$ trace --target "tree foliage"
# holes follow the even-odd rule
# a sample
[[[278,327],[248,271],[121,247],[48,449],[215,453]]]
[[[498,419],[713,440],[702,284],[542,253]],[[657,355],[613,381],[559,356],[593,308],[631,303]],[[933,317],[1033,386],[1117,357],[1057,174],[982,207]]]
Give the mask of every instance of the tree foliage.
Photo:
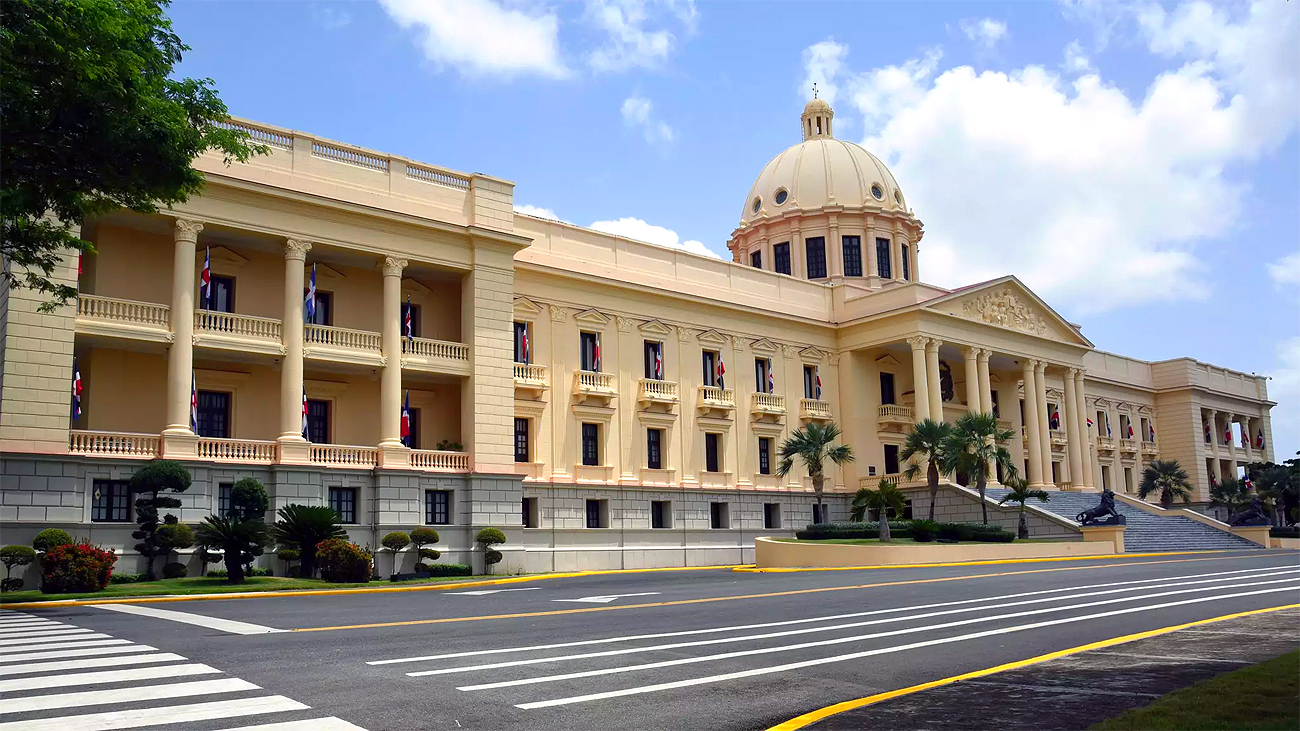
[[[1037,499],[1041,502],[1049,502],[1050,494],[1044,490],[1036,488],[1030,488],[1025,480],[1017,477],[1012,477],[1005,479],[1003,485],[1011,491],[999,500],[999,504],[1014,503],[1019,505],[1018,537],[1026,540],[1029,536],[1026,515],[1026,506],[1029,500]]]
[[[960,473],[975,477],[981,505],[983,524],[988,524],[986,496],[987,483],[994,465],[1001,465],[1005,479],[1016,477],[1017,470],[1005,445],[1013,436],[1012,431],[1000,428],[993,413],[968,412],[958,417],[954,424],[952,433],[946,438],[942,451],[942,468],[945,472]]]
[[[1144,470],[1138,493],[1140,498],[1146,500],[1151,494],[1157,494],[1162,508],[1171,509],[1176,499],[1188,505],[1191,499],[1191,486],[1188,474],[1176,460],[1157,460],[1152,461]]]
[[[301,573],[304,578],[311,578],[315,573],[317,545],[323,541],[335,538],[347,539],[347,532],[342,528],[340,516],[334,509],[328,506],[312,506],[297,504],[289,504],[279,509],[278,514],[279,518],[272,529],[272,537],[278,542],[289,547],[298,548],[301,552]]]
[[[858,490],[852,502],[850,518],[852,522],[862,522],[869,516],[868,511],[878,512],[879,518],[879,541],[884,542],[891,542],[891,534],[887,515],[891,510],[898,516],[905,508],[906,499],[902,491],[898,489],[896,480],[892,478],[883,478],[879,481],[877,489],[863,487]]]
[[[425,561],[436,561],[441,555],[439,551],[425,547],[439,542],[440,537],[436,530],[422,526],[412,529],[409,535],[411,542],[416,546],[418,558],[416,567],[418,571],[422,565],[426,567]]]
[[[83,220],[122,208],[148,213],[186,200],[201,188],[203,177],[190,163],[205,150],[220,150],[227,164],[267,152],[264,146],[250,145],[247,133],[227,126],[228,112],[210,80],[175,77],[174,68],[188,49],[174,32],[159,0],[78,0],[72,3],[43,0],[6,0],[0,16],[0,152],[5,174],[0,181],[0,253],[6,264],[0,276],[12,288],[27,287],[46,295],[46,311],[76,296],[76,288],[51,279],[62,254],[93,251],[92,245],[78,237]]]
[[[1290,458],[1279,465],[1271,462],[1253,463],[1247,466],[1246,470],[1261,498],[1267,502],[1275,517],[1275,522],[1284,525],[1293,525],[1300,521],[1300,459]]]
[[[178,494],[187,490],[191,484],[191,478],[187,469],[179,462],[173,460],[157,459],[147,463],[134,473],[130,480],[130,488],[137,497],[135,502],[136,520],[140,528],[132,533],[132,537],[139,541],[134,547],[146,560],[146,576],[148,580],[155,580],[154,559],[158,556],[165,556],[172,550],[159,535],[160,525],[173,525],[177,523],[176,515],[164,514],[160,522],[161,510],[180,508],[183,503],[165,492]]]
[[[56,546],[65,545],[71,545],[73,540],[69,533],[63,529],[53,528],[48,528],[37,534],[33,540],[33,548],[39,552],[47,552]]]
[[[1246,509],[1251,505],[1253,497],[1244,482],[1234,477],[1228,477],[1221,483],[1212,484],[1209,489],[1210,505],[1225,508],[1229,514],[1229,519]]]
[[[11,578],[10,573],[15,566],[25,566],[34,562],[38,555],[33,548],[22,545],[11,545],[0,548],[0,562],[5,566],[6,574],[0,586],[0,592],[5,592],[22,588],[23,582],[22,578]]]
[[[794,469],[795,461],[800,461],[809,473],[817,502],[819,514],[824,518],[823,495],[825,475],[825,462],[829,461],[836,465],[841,465],[855,461],[855,457],[849,445],[835,444],[841,433],[840,428],[833,421],[823,425],[816,422],[811,422],[792,433],[781,445],[777,473],[781,477],[785,477]]]
[[[491,566],[502,561],[502,554],[491,547],[506,542],[506,535],[500,530],[493,527],[487,527],[478,531],[475,537],[475,542],[479,544],[484,552],[485,573],[491,573]]]
[[[221,550],[227,574],[227,582],[234,584],[243,582],[247,573],[246,568],[251,565],[256,556],[261,555],[269,541],[268,528],[260,518],[247,520],[238,520],[233,517],[210,515],[198,527],[197,533],[199,542],[207,548]]]
[[[946,441],[952,433],[952,426],[947,423],[926,418],[914,425],[908,434],[899,457],[901,461],[909,463],[904,475],[908,481],[915,480],[921,470],[918,460],[926,463],[926,471],[930,502],[928,512],[928,520],[933,521],[935,517],[935,506],[943,462],[943,451]]]

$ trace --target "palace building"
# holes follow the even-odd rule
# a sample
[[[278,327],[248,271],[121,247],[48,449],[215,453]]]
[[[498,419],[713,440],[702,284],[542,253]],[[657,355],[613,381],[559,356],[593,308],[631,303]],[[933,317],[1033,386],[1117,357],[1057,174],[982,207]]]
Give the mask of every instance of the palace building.
[[[440,530],[445,560],[468,561],[477,528],[502,527],[507,570],[701,565],[752,561],[754,536],[787,535],[817,519],[845,519],[853,491],[906,470],[898,455],[910,425],[924,417],[951,420],[967,410],[992,411],[1017,437],[1007,446],[1031,483],[1054,489],[1135,495],[1144,465],[1156,458],[1178,459],[1190,476],[1203,511],[1211,484],[1273,455],[1266,378],[1186,358],[1149,362],[1104,352],[1012,275],[951,290],[924,283],[923,225],[885,164],[858,145],[834,138],[831,106],[815,99],[802,111],[798,143],[768,161],[745,197],[723,261],[513,212],[514,184],[250,121],[233,120],[271,153],[228,166],[214,153],[194,161],[208,181],[201,195],[158,216],[121,212],[86,221],[81,233],[98,252],[65,261],[55,278],[80,287],[78,302],[46,314],[32,290],[0,290],[0,527],[5,543],[26,543],[42,528],[56,526],[132,557],[133,508],[126,477],[151,457],[181,460],[195,477],[178,517],[191,523],[224,509],[232,482],[249,475],[265,483],[275,508],[291,503],[332,504],[358,543],[377,547],[384,533],[428,524]],[[818,515],[806,472],[777,477],[780,444],[809,422],[837,422],[858,459],[827,474],[826,516]],[[1034,508],[1036,534],[1079,539],[1074,523]],[[939,515],[957,518],[979,499],[957,485],[947,486]],[[75,383],[80,384],[79,415],[70,407]]]

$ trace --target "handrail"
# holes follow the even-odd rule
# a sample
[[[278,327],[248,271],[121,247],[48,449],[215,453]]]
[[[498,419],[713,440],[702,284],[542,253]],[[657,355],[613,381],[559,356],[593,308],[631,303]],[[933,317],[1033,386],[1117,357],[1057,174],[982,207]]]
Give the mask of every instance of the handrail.
[[[463,452],[413,449],[410,453],[410,463],[412,467],[432,471],[464,472],[469,470],[467,454]]]
[[[405,354],[418,356],[442,358],[468,362],[469,358],[468,344],[422,338],[403,338],[402,347]]]
[[[156,457],[160,451],[161,439],[159,435],[152,434],[80,430],[69,430],[69,453],[102,456],[144,457]]]
[[[327,444],[312,444],[310,448],[310,461],[316,464],[365,467],[375,467],[378,462],[378,449],[374,447],[369,447]]]
[[[677,382],[642,378],[639,382],[638,392],[640,400],[672,401],[676,402],[678,398],[678,386]]]
[[[271,463],[276,462],[278,457],[277,442],[271,441],[200,437],[197,446],[198,458],[220,461]]]
[[[801,414],[814,418],[830,418],[832,414],[829,402],[817,399],[809,399],[805,398],[800,400],[800,410]]]
[[[733,389],[728,389],[715,386],[700,386],[699,390],[701,402],[705,405],[710,406],[730,408],[734,408],[735,404],[734,393]]]
[[[547,370],[546,366],[526,363],[513,363],[513,375],[516,382],[532,385],[545,386],[547,383]]]
[[[322,345],[344,348],[382,352],[381,334],[376,332],[313,324],[307,324],[304,329],[304,341],[309,344]]]
[[[906,406],[895,404],[882,404],[878,406],[878,418],[904,419],[909,423],[912,419],[912,409]]]
[[[165,328],[169,327],[169,305],[84,294],[78,294],[77,316],[154,326]]]
[[[194,326],[196,330],[227,335],[261,338],[280,341],[282,337],[282,320],[256,316],[210,310],[196,310],[194,314]]]

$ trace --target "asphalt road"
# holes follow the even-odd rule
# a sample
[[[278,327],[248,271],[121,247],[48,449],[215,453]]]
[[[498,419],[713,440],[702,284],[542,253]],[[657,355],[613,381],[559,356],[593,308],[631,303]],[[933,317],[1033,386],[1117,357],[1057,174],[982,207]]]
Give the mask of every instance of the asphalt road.
[[[823,706],[1104,639],[1221,615],[1300,602],[1300,557],[1295,552],[1243,551],[1142,558],[882,570],[745,573],[722,569],[611,574],[452,590],[134,604],[127,611],[85,606],[0,613],[0,730],[136,728],[142,719],[160,721],[171,728],[300,731],[332,729],[761,729]]]

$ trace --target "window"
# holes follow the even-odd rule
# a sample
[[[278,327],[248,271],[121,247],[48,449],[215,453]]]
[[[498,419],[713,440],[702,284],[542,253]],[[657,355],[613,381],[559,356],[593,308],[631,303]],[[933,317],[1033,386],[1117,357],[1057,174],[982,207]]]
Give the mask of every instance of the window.
[[[663,349],[663,345],[662,341],[647,341],[643,342],[643,347],[645,374],[645,378],[656,380],[663,380],[664,376]]]
[[[789,242],[775,244],[773,247],[774,267],[776,272],[791,275],[790,246]]]
[[[885,238],[876,238],[876,248],[878,268],[878,276],[885,279],[891,278],[890,254],[890,240]]]
[[[764,358],[755,358],[755,390],[760,393],[770,393],[773,389],[769,387],[769,375],[771,372],[771,363],[770,359]]]
[[[827,277],[825,242],[824,237],[811,237],[805,240],[807,277],[812,280]]]
[[[842,243],[844,266],[844,276],[848,276],[859,277],[863,275],[861,244],[859,236],[842,236]]]
[[[780,503],[764,503],[764,529],[777,529],[781,528]]]
[[[608,528],[608,500],[587,499],[586,502],[586,528]]]
[[[217,438],[228,438],[230,434],[230,407],[231,395],[225,392],[203,391],[198,391],[196,396],[197,402],[197,434],[202,437]]]
[[[991,390],[991,396],[992,410],[995,417],[1000,417],[999,407],[998,402],[998,392],[995,390]]]
[[[514,450],[515,462],[522,463],[530,462],[529,419],[516,417],[514,420]]]
[[[878,200],[883,200],[884,194],[882,189],[878,184],[873,184],[871,188],[871,192],[874,198]]]
[[[582,423],[582,465],[595,466],[600,465],[599,442],[599,425],[594,423]]]
[[[648,429],[647,434],[646,465],[648,469],[653,469],[657,470],[663,468],[662,449],[663,436],[664,430],[660,429]]]
[[[771,465],[772,439],[769,437],[759,437],[758,441],[759,461],[759,474],[768,475],[772,473]]]
[[[762,251],[755,251],[750,253],[750,265],[754,268],[762,268]]]
[[[210,279],[211,283],[211,291],[210,298],[205,309],[212,311],[234,313],[234,303],[235,281],[233,277],[212,275]]]
[[[531,363],[531,346],[528,322],[514,322],[514,363]]]
[[[408,424],[408,435],[406,443],[407,447],[413,449],[420,449],[420,409],[416,408],[411,408],[407,410],[409,415]]]
[[[902,279],[910,281],[910,267],[909,246],[903,243],[900,247],[900,263]]]
[[[659,529],[666,529],[672,527],[672,510],[670,501],[651,501],[651,518],[652,528]]]
[[[534,497],[526,497],[522,499],[522,522],[524,528],[535,528],[539,527],[539,511],[538,498]]]
[[[232,509],[231,500],[233,489],[233,483],[220,483],[218,486],[218,501],[216,513],[220,517],[229,517]]]
[[[826,506],[824,505],[812,504],[812,521],[814,524],[830,522],[827,518],[828,511]]]
[[[720,502],[710,503],[710,527],[713,529],[724,529],[729,528],[729,507],[728,503]]]
[[[756,197],[753,201],[752,206],[752,212],[756,214],[760,210],[762,203],[760,198]]]
[[[92,522],[130,522],[130,490],[128,481],[118,480],[93,480],[92,507]]]
[[[451,524],[451,492],[442,490],[431,490],[425,492],[425,524],[446,525]]]
[[[884,445],[885,475],[895,475],[900,473],[899,464],[899,449],[898,445]]]
[[[421,337],[421,306],[407,303],[404,306],[403,318],[408,312],[411,320],[411,337]],[[406,337],[405,323],[403,320],[402,327],[402,337]]]
[[[580,332],[580,339],[581,361],[581,369],[590,372],[597,372],[600,370],[599,337],[597,333],[591,332]]]
[[[703,382],[704,386],[718,386],[716,366],[719,359],[719,354],[715,351],[704,350],[702,354]]]
[[[884,405],[896,404],[895,385],[894,374],[885,372],[879,373],[880,381],[880,403]]]
[[[309,442],[319,444],[325,444],[330,443],[330,418],[331,402],[323,400],[309,400],[307,402],[307,424],[306,437]]]
[[[809,399],[818,399],[817,388],[817,378],[816,367],[805,365],[803,368],[804,394],[804,398]]]
[[[780,189],[775,193],[774,200],[777,205],[782,205],[786,201],[788,196],[788,192],[784,189]]]
[[[307,324],[312,324],[326,326],[332,326],[333,321],[332,314],[332,293],[317,290],[315,298],[314,314]],[[304,298],[306,293],[304,289]]]
[[[350,524],[357,523],[356,506],[357,491],[355,488],[331,487],[329,491],[329,505],[339,514],[341,523]]]
[[[706,462],[705,471],[713,473],[719,472],[719,450],[720,452],[719,435],[716,433],[705,433],[705,456]]]

